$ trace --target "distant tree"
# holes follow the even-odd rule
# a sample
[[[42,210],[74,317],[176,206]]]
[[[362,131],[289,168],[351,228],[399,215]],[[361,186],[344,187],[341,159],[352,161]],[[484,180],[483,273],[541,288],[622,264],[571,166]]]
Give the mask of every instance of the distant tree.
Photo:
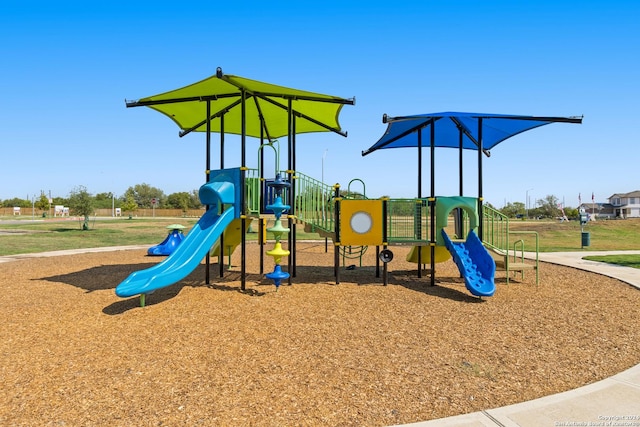
[[[525,215],[525,207],[524,203],[520,202],[515,202],[513,203],[509,203],[503,207],[500,211],[501,213],[510,218],[515,218],[519,215]]]
[[[53,197],[52,200],[52,205],[58,205],[65,206],[69,206],[69,202],[68,198],[60,197]]]
[[[193,190],[190,194],[189,207],[191,209],[199,209],[203,207],[203,205],[200,200],[199,195],[199,191],[197,190]]]
[[[542,216],[548,218],[553,218],[561,216],[561,211],[559,207],[559,201],[557,197],[553,195],[547,195],[544,199],[540,199],[536,201],[537,206],[538,216]]]
[[[579,213],[577,208],[569,207],[565,207],[564,209],[566,216],[570,219],[574,218],[572,219],[578,218],[579,214]]]
[[[72,190],[69,196],[69,201],[70,209],[74,215],[84,216],[82,230],[89,230],[89,220],[90,216],[94,211],[94,199],[84,186],[78,186]]]
[[[114,200],[113,193],[109,192],[105,192],[103,193],[99,193],[95,195],[95,207],[101,209],[111,209],[114,204]]]
[[[11,198],[13,199],[8,199],[4,201],[3,200],[3,205],[7,207],[20,207],[24,208],[31,207],[31,203],[29,200],[17,198]]]
[[[168,196],[166,200],[166,206],[164,207],[175,209],[180,209],[185,213],[190,207],[191,198],[191,194],[187,192],[179,192],[177,193],[173,193]]]
[[[180,209],[184,211],[188,209],[189,200],[190,196],[188,192],[179,192],[177,193],[173,193],[167,196],[165,207],[173,209]]]
[[[152,199],[157,199],[158,203],[157,207],[163,207],[165,203],[166,197],[163,191],[148,184],[142,183],[128,188],[125,193],[125,201],[130,194],[134,199],[137,207],[146,208],[152,208]]]
[[[35,207],[42,212],[45,212],[49,210],[50,205],[48,197],[46,196],[44,192],[41,192],[40,196],[39,197],[35,202]]]
[[[129,214],[129,220],[130,218],[131,220],[133,211],[135,211],[138,207],[138,206],[134,198],[133,194],[125,194],[124,198],[124,202],[123,202],[121,207],[124,212],[128,212]]]

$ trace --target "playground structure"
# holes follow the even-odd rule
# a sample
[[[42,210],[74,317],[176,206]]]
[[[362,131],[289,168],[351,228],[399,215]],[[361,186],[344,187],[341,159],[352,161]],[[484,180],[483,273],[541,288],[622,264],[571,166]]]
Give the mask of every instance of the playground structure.
[[[298,210],[298,217],[309,224],[308,230],[321,231],[332,238],[336,247],[343,249],[354,246],[376,246],[377,255],[376,260],[380,259],[380,247],[383,251],[394,245],[412,245],[419,253],[422,246],[432,247],[437,256],[436,263],[450,259],[451,255],[443,257],[442,252],[454,254],[454,258],[463,251],[466,256],[456,261],[468,291],[478,297],[491,296],[495,291],[494,277],[495,265],[492,257],[482,245],[476,245],[479,216],[476,211],[477,199],[468,197],[438,197],[431,205],[437,207],[434,224],[427,208],[429,199],[395,199],[359,200],[336,197],[333,215],[335,222],[327,225],[314,222],[312,204],[309,210],[304,209]],[[448,220],[451,212],[456,209],[465,209],[464,224],[455,227],[468,231],[467,241],[461,240],[457,235],[454,242],[447,236]],[[379,275],[379,264],[376,264],[376,275]],[[301,205],[308,205],[307,201],[303,201]],[[413,249],[408,256],[413,257]],[[339,283],[339,274],[335,279]],[[426,256],[428,251],[422,251]],[[306,218],[307,213],[312,216]]]
[[[281,260],[291,256],[291,251],[282,248],[282,235],[290,233],[290,229],[282,225],[282,217],[292,207],[283,203],[285,195],[296,202],[297,216],[288,220],[304,225],[305,229],[331,239],[336,251],[335,275],[337,284],[340,280],[340,261],[347,248],[376,246],[379,261],[381,251],[395,245],[412,245],[414,250],[421,247],[434,248],[437,263],[450,259],[452,253],[469,292],[479,298],[493,295],[495,288],[491,266],[493,259],[479,241],[475,232],[481,219],[476,210],[477,199],[470,197],[438,197],[431,204],[429,198],[415,199],[357,199],[339,196],[339,185],[330,186],[298,172],[294,175],[299,193],[292,193],[288,182],[282,180],[280,175],[265,185],[277,191],[261,193],[262,182],[259,178],[246,180],[245,195],[254,193],[260,195],[247,200],[247,218],[257,219],[265,228],[266,221],[275,219],[273,226],[265,229],[275,238],[274,248],[259,252],[274,259],[274,271],[265,274],[266,278],[273,280],[277,290],[283,280],[291,279],[291,273],[282,270]],[[226,239],[227,248],[237,247],[241,232],[237,226],[240,218],[233,215],[242,203],[234,203],[228,192],[216,195],[223,190],[221,180],[238,194],[240,169],[211,170],[211,182],[202,186],[199,192],[202,202],[209,205],[209,209],[180,245],[166,260],[148,269],[133,273],[117,288],[117,294],[122,297],[139,295],[144,306],[144,296],[159,288],[173,284],[188,275],[208,253],[219,255],[221,233],[232,230],[235,237]],[[492,240],[506,240],[505,227],[495,229],[495,220],[509,222],[505,216],[491,217],[485,212],[485,224],[491,224]],[[431,227],[429,206],[435,206],[434,235],[430,234]],[[458,208],[463,210],[463,225],[457,225],[458,215],[453,214]],[[459,238],[454,228],[460,228],[467,236],[466,241]],[[245,171],[251,179],[260,172],[256,169]],[[233,207],[225,209],[226,215],[219,215],[220,204]],[[380,265],[376,262],[376,277],[380,276]],[[423,261],[428,258],[429,251],[423,250]],[[450,255],[442,259],[438,258],[443,251]],[[260,244],[264,246],[267,239],[260,238]],[[262,199],[271,195],[271,201]],[[222,251],[230,255],[232,250]],[[232,173],[236,178],[227,178]],[[261,258],[261,275],[263,263]]]
[[[275,265],[274,271],[265,275],[266,278],[273,280],[277,291],[282,281],[289,278],[290,274],[282,271],[281,264],[281,259],[286,256],[290,255],[290,251],[283,249],[281,243],[281,236],[291,231],[287,228],[283,227],[281,220],[282,214],[290,209],[290,205],[284,205],[282,201],[282,195],[283,189],[291,185],[287,182],[282,180],[279,174],[275,180],[269,183],[269,187],[273,188],[275,192],[275,198],[274,202],[266,206],[267,210],[273,212],[275,216],[275,225],[266,230],[273,233],[275,240],[275,245],[273,249],[265,253],[274,258]]]
[[[418,147],[418,196],[413,199],[350,199],[341,195],[338,184],[331,186],[306,176],[296,170],[296,136],[298,132],[330,131],[343,135],[336,120],[341,107],[354,101],[275,86],[223,74],[219,68],[215,76],[187,87],[133,102],[127,102],[127,106],[148,106],[169,116],[182,127],[181,137],[193,131],[205,131],[207,136],[206,182],[199,190],[200,201],[208,207],[207,211],[172,254],[156,266],[132,274],[116,288],[117,295],[124,297],[139,295],[143,306],[145,294],[180,281],[205,259],[205,280],[208,285],[211,248],[217,244],[220,275],[224,275],[223,260],[226,249],[229,254],[235,246],[224,244],[225,230],[234,220],[239,220],[241,257],[240,274],[242,291],[246,285],[246,245],[245,232],[253,219],[258,218],[261,246],[266,240],[264,232],[267,215],[275,215],[275,225],[268,229],[275,237],[275,247],[265,254],[274,258],[274,270],[264,276],[274,281],[277,290],[283,280],[290,282],[296,275],[296,228],[298,224],[333,241],[335,252],[334,272],[336,283],[340,282],[340,255],[347,248],[376,246],[376,277],[379,277],[380,261],[384,262],[384,283],[387,283],[386,264],[394,257],[387,247],[394,245],[414,245],[414,251],[408,256],[418,264],[417,275],[421,277],[423,264],[430,262],[431,287],[435,285],[436,263],[446,261],[452,256],[470,293],[478,297],[492,296],[495,291],[494,275],[496,267],[506,270],[508,279],[511,271],[523,271],[532,266],[524,262],[524,244],[521,239],[510,248],[508,219],[482,204],[482,155],[490,156],[488,150],[509,137],[533,128],[555,122],[581,123],[581,119],[456,113],[447,113],[382,119],[390,125],[383,137],[362,155],[367,155],[380,148]],[[460,196],[444,197],[435,195],[435,146],[476,150],[478,154],[478,197],[465,197],[462,188],[462,159],[459,166]],[[225,118],[237,104],[241,106],[239,115],[235,112],[235,127],[227,131],[241,135],[241,167],[224,169],[224,148]],[[422,198],[422,132],[430,128],[428,143],[431,149],[431,196]],[[246,135],[260,138],[258,171],[246,167]],[[213,130],[221,132],[220,170],[211,170],[210,137]],[[269,181],[264,175],[264,150],[268,146],[275,151],[275,179]],[[279,168],[279,148],[274,147],[275,138],[285,134],[287,138],[288,165],[284,171]],[[216,113],[211,105],[222,100],[216,93],[196,94],[198,90],[229,90],[229,86],[239,89],[234,95],[226,94]],[[247,96],[254,97],[256,108],[253,112],[259,120],[247,121]],[[493,126],[486,130],[488,145],[483,145],[483,120],[507,124],[503,129]],[[270,104],[280,108],[269,112],[277,119],[269,123],[265,111]],[[280,128],[280,134],[273,131],[282,121],[281,110],[286,111],[286,128]],[[327,125],[313,116],[315,108],[323,112],[322,119],[332,123]],[[281,240],[283,233],[288,235],[288,248],[283,250]],[[283,271],[281,261],[288,257],[288,271]],[[260,261],[260,275],[264,274],[263,249]],[[449,216],[454,215],[454,231],[449,228]],[[288,228],[282,224],[282,215],[287,212]],[[320,108],[325,104],[338,104],[337,108]],[[416,141],[396,142],[417,135]],[[477,124],[477,134],[472,128],[471,124]],[[238,102],[227,99],[238,96]],[[452,143],[459,135],[459,144]],[[537,276],[538,258],[534,267]],[[449,132],[442,135],[441,128]]]

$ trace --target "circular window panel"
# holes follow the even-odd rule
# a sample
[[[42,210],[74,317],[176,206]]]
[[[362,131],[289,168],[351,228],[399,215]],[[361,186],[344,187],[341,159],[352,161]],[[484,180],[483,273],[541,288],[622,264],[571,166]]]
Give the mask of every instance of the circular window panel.
[[[368,233],[371,230],[373,222],[370,214],[362,211],[353,214],[350,220],[350,224],[351,228],[355,233],[362,234]]]

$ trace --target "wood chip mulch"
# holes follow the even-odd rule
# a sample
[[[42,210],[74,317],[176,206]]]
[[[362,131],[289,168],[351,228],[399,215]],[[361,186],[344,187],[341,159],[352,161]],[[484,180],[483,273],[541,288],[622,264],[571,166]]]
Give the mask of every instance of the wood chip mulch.
[[[393,247],[395,258],[389,265],[389,285],[385,287],[375,273],[375,248],[369,248],[360,266],[358,258],[344,260],[353,270],[340,266],[341,284],[334,284],[333,247],[325,254],[323,242],[298,244],[297,273],[290,287],[286,282],[278,289],[259,275],[259,244],[247,245],[247,288],[240,291],[240,249],[233,254],[232,265],[221,280],[217,264],[211,267],[211,285],[205,285],[204,263],[183,281],[148,296],[146,308],[139,307],[137,298],[120,299],[113,290],[132,271],[149,267],[164,258],[146,256],[146,251],[131,250],[23,260],[0,264],[0,426],[383,426],[428,420],[503,406],[561,392],[601,380],[640,363],[640,292],[620,281],[566,267],[542,264],[538,287],[533,272],[506,285],[504,272],[497,272],[497,294],[482,300],[469,295],[452,261],[436,265],[437,286],[431,287],[428,271],[418,278],[415,265],[404,261],[408,248]],[[265,257],[265,273],[273,269],[273,258]]]

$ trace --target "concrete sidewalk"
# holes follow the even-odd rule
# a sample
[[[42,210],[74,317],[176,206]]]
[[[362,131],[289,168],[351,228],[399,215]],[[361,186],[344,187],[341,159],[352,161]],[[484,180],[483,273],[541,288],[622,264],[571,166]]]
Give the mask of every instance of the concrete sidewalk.
[[[607,379],[573,390],[513,405],[447,418],[403,425],[415,427],[432,427],[436,426],[453,427],[544,427],[579,426],[633,426],[640,427],[640,364]],[[640,289],[640,269],[619,266],[584,260],[583,256],[594,255],[639,254],[640,251],[612,251],[602,252],[580,251],[582,252],[539,253],[539,261],[572,267],[601,274],[618,279]],[[526,254],[527,258],[535,258],[535,254]]]
[[[31,253],[14,255],[0,256],[0,263],[28,259],[70,255],[84,253],[109,252],[124,250],[148,249],[150,245],[132,245],[128,246],[117,246],[107,247],[91,248],[77,249],[54,251],[35,253]]]

